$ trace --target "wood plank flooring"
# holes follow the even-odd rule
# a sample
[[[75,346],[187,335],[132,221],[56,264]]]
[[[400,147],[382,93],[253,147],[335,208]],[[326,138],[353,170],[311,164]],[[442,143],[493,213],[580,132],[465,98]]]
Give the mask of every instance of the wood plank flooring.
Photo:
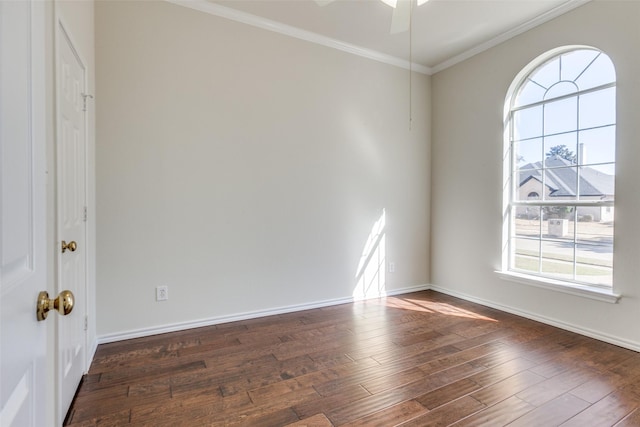
[[[66,425],[73,426],[376,426],[581,426],[640,426],[640,354],[635,352],[435,292],[429,291],[213,326],[101,345],[68,413]]]

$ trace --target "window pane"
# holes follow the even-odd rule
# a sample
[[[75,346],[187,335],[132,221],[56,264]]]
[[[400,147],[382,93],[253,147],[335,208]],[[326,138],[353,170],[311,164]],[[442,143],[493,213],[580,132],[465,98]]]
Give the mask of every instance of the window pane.
[[[527,164],[517,172],[518,186],[516,189],[515,196],[517,200],[535,200],[537,194],[537,200],[542,200],[548,192],[542,187],[542,170],[533,168],[531,164]]]
[[[544,134],[549,135],[564,132],[573,131],[578,129],[578,123],[577,119],[578,107],[577,97],[573,97],[569,98],[550,102],[544,105]]]
[[[563,280],[573,280],[573,264],[574,248],[573,243],[569,243],[546,241],[542,240],[541,268],[542,272],[551,277]]]
[[[607,286],[612,286],[613,258],[613,245],[577,245],[576,252],[576,280],[593,284],[599,284]]]
[[[577,167],[559,167],[561,168],[546,169],[543,171],[545,192],[545,200],[576,200],[577,182]]]
[[[613,188],[615,181],[615,163],[607,163],[605,164],[592,165],[584,168],[585,169],[590,169],[604,174],[609,175],[609,179]]]
[[[613,245],[613,207],[604,207],[598,206],[596,207],[578,207],[578,213],[577,234],[576,239],[578,243],[591,244],[602,244]]]
[[[559,82],[552,86],[547,92],[544,97],[544,98],[548,100],[562,96],[577,92],[579,88],[572,82]]]
[[[615,82],[615,69],[609,57],[601,53],[596,60],[589,66],[581,76],[579,76],[576,82],[581,90],[592,88],[605,84]]]
[[[528,80],[521,88],[517,96],[514,103],[514,107],[522,106],[534,103],[543,100],[545,93],[545,88],[542,87],[534,82]]]
[[[542,106],[536,106],[538,107],[527,108],[514,113],[514,130],[513,135],[515,141],[542,136],[543,132],[542,119]]]
[[[566,160],[568,162],[558,162],[551,161],[549,162],[556,166],[567,166],[576,161],[578,132],[570,132],[557,135],[544,137],[544,147],[545,157],[549,157],[556,156]],[[548,167],[553,167],[552,165],[548,165]]]
[[[543,222],[542,233],[545,238],[560,240],[565,240],[570,242],[574,241],[575,224],[574,221],[574,208],[566,206],[547,206],[542,208],[544,221]]]
[[[560,61],[558,57],[556,57],[532,73],[530,79],[536,82],[540,85],[548,89],[555,83],[560,80]]]
[[[541,167],[542,155],[542,139],[539,138],[522,141],[515,144],[516,150],[516,159],[519,166],[533,165],[531,164],[540,163],[535,167]]]
[[[612,200],[614,197],[614,175],[610,175],[602,172],[595,167],[579,167],[580,179],[580,189],[579,191],[581,200]]]
[[[585,71],[588,65],[600,54],[598,51],[590,50],[577,50],[564,55],[561,58],[561,80],[575,81],[577,77]]]
[[[608,126],[602,128],[580,131],[578,138],[580,155],[579,158],[580,164],[586,165],[596,163],[611,163],[615,162],[615,144],[616,130],[615,126]]]
[[[515,239],[514,258],[514,263],[512,267],[516,269],[534,273],[538,273],[540,271],[539,266],[539,258],[540,254],[539,249],[539,240],[534,240],[518,238]]]
[[[540,213],[541,207],[527,207],[519,206],[517,209],[515,223],[515,232],[516,236],[522,236],[536,238],[540,238],[541,228]]]
[[[579,121],[580,129],[586,129],[594,127],[609,125],[615,124],[616,117],[615,100],[615,87],[580,96],[580,106]]]

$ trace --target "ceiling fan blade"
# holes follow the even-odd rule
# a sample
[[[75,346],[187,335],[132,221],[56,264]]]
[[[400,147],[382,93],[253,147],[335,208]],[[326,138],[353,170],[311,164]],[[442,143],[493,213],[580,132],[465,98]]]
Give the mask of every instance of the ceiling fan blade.
[[[411,0],[397,0],[396,7],[393,12],[390,33],[395,34],[407,31],[409,28],[409,24],[411,12]]]
[[[315,1],[320,7],[325,6],[335,1],[336,0],[315,0]]]

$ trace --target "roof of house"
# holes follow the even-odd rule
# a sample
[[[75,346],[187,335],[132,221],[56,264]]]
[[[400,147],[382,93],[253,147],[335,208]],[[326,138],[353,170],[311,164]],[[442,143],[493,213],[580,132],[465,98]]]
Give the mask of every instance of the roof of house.
[[[550,190],[549,196],[554,197],[567,197],[576,195],[577,177],[578,169],[580,169],[580,180],[579,184],[580,196],[608,196],[614,194],[614,176],[597,170],[591,167],[585,166],[579,168],[572,162],[557,156],[553,156],[545,159],[545,184]],[[520,186],[532,179],[542,182],[542,162],[536,162],[525,165],[519,169],[520,175]]]

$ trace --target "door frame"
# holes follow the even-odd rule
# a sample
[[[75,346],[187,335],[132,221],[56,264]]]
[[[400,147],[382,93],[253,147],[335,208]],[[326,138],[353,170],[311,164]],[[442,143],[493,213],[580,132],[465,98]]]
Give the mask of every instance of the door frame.
[[[60,175],[62,171],[59,153],[59,143],[61,139],[60,90],[58,77],[60,60],[61,44],[67,43],[81,66],[84,77],[84,87],[80,89],[82,93],[88,93],[88,76],[87,63],[78,49],[78,45],[65,22],[61,16],[56,16],[54,32],[54,74],[53,83],[55,96],[55,140],[53,152],[55,169],[54,202],[54,273],[56,294],[63,290],[64,286],[61,282],[61,253],[59,246],[61,240],[60,189],[61,182]],[[83,354],[81,358],[83,374],[87,373],[92,355],[89,339],[87,320],[89,306],[89,229],[88,225],[89,217],[85,215],[84,227],[85,249],[82,254],[85,264],[83,281],[84,285],[84,297],[82,301],[76,301],[76,305],[80,304],[84,306],[85,325],[83,341]],[[62,426],[69,408],[62,407],[62,359],[60,352],[59,340],[64,320],[56,316],[52,343],[55,362],[55,408],[58,424]],[[88,209],[89,193],[89,124],[88,115],[85,111],[84,118],[84,170],[81,178],[84,182],[84,201],[85,209]]]

